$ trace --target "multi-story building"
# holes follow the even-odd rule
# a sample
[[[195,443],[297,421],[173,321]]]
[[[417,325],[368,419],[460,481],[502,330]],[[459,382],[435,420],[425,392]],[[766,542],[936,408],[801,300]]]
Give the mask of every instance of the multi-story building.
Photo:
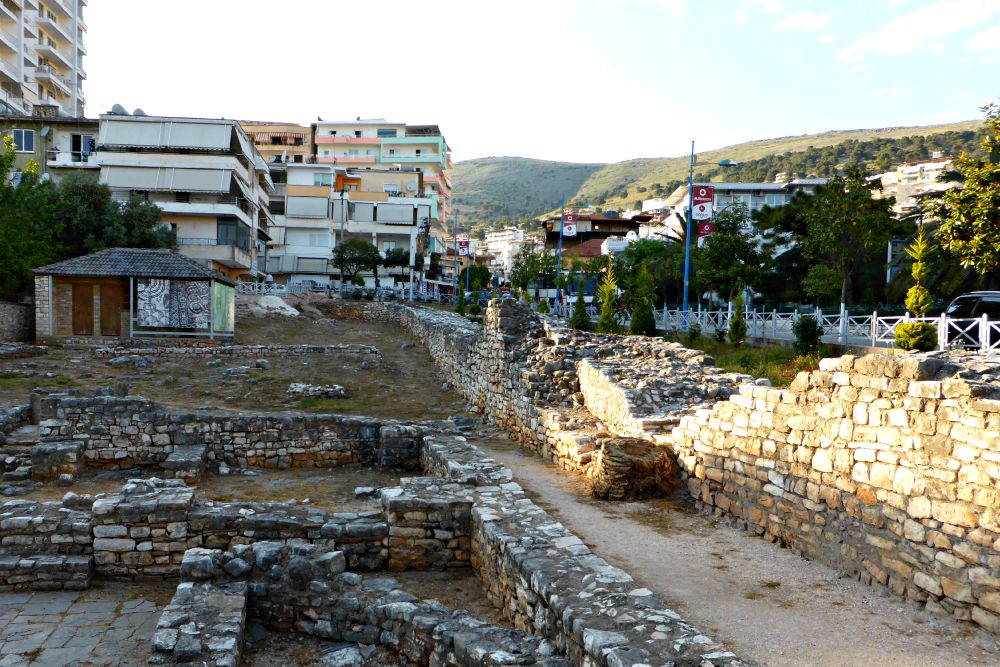
[[[55,106],[61,116],[83,117],[85,100],[82,87],[86,74],[82,62],[85,55],[84,37],[87,27],[82,18],[82,10],[88,0],[0,0],[0,105],[9,113],[30,115],[35,104]]]
[[[260,275],[258,257],[266,254],[271,220],[269,201],[273,186],[267,165],[239,124],[235,120],[160,117],[138,115],[107,114],[101,116],[95,160],[100,164],[100,180],[111,188],[113,196],[124,199],[138,195],[162,208],[162,220],[176,230],[178,246],[181,252],[232,278]]]
[[[451,200],[451,182],[446,170],[452,167],[449,146],[437,125],[411,125],[379,119],[361,120],[340,122],[320,121],[312,125],[314,152],[319,163],[350,167],[384,165],[397,166],[403,171],[423,172],[424,194],[435,200],[434,218],[442,223],[446,222]]]
[[[495,274],[506,277],[511,269],[515,257],[525,243],[534,244],[534,239],[527,239],[524,230],[514,227],[509,227],[502,230],[494,231],[486,233],[485,238],[486,250],[490,257],[490,270]]]
[[[94,157],[99,120],[95,119],[65,117],[58,114],[58,108],[48,105],[33,105],[31,115],[11,114],[0,116],[0,135],[13,135],[15,146],[15,169],[20,172],[31,162],[37,164],[42,175],[47,175],[57,182],[64,174],[79,170],[96,170],[98,166]]]
[[[920,210],[919,202],[922,197],[956,187],[960,183],[940,180],[951,168],[952,162],[950,158],[946,158],[940,153],[936,153],[932,159],[901,164],[894,170],[875,176],[881,184],[881,192],[876,196],[887,197],[895,197],[894,212],[899,216],[910,214]]]
[[[241,125],[268,164],[272,164],[280,162],[289,163],[307,163],[312,152],[311,139],[311,131],[309,127],[292,123],[251,121],[240,121]]]

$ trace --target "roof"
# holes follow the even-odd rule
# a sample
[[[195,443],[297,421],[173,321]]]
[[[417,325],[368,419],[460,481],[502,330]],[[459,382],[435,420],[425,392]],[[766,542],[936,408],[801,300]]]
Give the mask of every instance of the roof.
[[[574,246],[562,250],[564,255],[571,255],[581,257],[597,257],[603,255],[602,246],[606,239],[600,238],[588,240]]]
[[[105,277],[130,277],[213,280],[231,285],[236,284],[232,281],[174,250],[163,249],[112,248],[34,269],[34,273],[38,275]]]

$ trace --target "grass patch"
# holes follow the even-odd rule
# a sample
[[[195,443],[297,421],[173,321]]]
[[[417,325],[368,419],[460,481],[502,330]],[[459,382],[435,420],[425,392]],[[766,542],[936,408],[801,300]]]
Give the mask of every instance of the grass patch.
[[[782,584],[778,581],[764,581],[760,583],[762,587],[770,589],[778,589]]]
[[[17,372],[8,371],[0,372],[0,388],[15,389],[22,388],[47,387],[73,387],[80,386],[80,383],[69,377],[60,375],[55,377],[49,378],[37,376],[27,377]]]
[[[717,366],[727,371],[747,374],[757,378],[766,378],[775,386],[788,386],[800,371],[817,370],[819,358],[830,355],[830,349],[825,345],[818,355],[806,357],[800,356],[791,348],[777,346],[771,347],[751,347],[747,346],[735,347],[729,343],[717,341],[711,338],[701,337],[693,347],[704,351],[714,357]]]

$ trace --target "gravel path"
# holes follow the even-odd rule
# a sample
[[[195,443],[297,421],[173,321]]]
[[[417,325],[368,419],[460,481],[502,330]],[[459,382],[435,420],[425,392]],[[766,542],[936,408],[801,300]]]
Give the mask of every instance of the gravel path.
[[[933,616],[912,603],[844,577],[823,564],[808,561],[764,540],[721,524],[677,501],[659,500],[614,504],[590,499],[580,477],[564,472],[502,438],[474,443],[513,470],[515,479],[541,505],[573,531],[599,555],[630,573],[640,585],[651,589],[688,620],[745,658],[770,667],[796,667],[862,665],[869,667],[1000,665],[1000,641],[975,626]]]

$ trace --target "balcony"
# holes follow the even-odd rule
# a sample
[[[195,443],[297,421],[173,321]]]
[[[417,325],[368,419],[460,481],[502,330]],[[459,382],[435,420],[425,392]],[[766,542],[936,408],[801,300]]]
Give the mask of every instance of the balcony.
[[[387,151],[382,153],[381,162],[386,163],[413,164],[438,164],[443,166],[444,164],[439,154],[423,154],[419,155],[413,154],[389,154]]]
[[[247,249],[239,247],[228,241],[211,238],[201,238],[177,237],[178,249],[183,255],[195,259],[211,260],[230,268],[249,269],[252,262],[251,254]]]
[[[19,50],[19,41],[16,35],[4,29],[0,28],[0,49],[5,49],[16,54]]]
[[[39,41],[36,50],[39,56],[44,57],[53,62],[58,67],[66,69],[72,69],[74,65],[73,61],[59,49],[56,45],[46,43],[44,44]]]
[[[47,166],[59,168],[61,167],[90,168],[98,168],[101,166],[93,153],[88,154],[78,151],[67,152],[51,149],[47,151]]]
[[[46,30],[51,36],[65,44],[71,44],[73,40],[70,36],[70,33],[54,19],[47,16],[38,16],[35,23],[41,28]]]
[[[44,65],[40,65],[35,70],[35,77],[37,81],[50,83],[58,92],[62,92],[66,97],[75,94],[75,86],[53,70],[50,66]]]
[[[14,3],[9,0],[3,0],[0,4],[0,20],[9,21],[16,23],[18,22],[18,13],[20,12],[20,8],[16,7]]]
[[[383,139],[376,137],[358,137],[336,136],[316,136],[315,143],[319,145],[328,144],[342,144],[365,145],[380,145]]]
[[[25,101],[21,95],[10,92],[6,90],[0,89],[0,102],[25,115],[30,115],[32,111],[31,105]],[[0,60],[0,79],[11,78],[11,74],[7,71],[10,67],[4,62]]]
[[[376,164],[376,156],[370,156],[361,157],[353,156],[330,156],[328,157],[321,157],[318,159],[319,163],[340,165],[351,164]]]
[[[46,5],[58,13],[68,18],[73,18],[73,13],[68,6],[63,0],[45,0]]]

